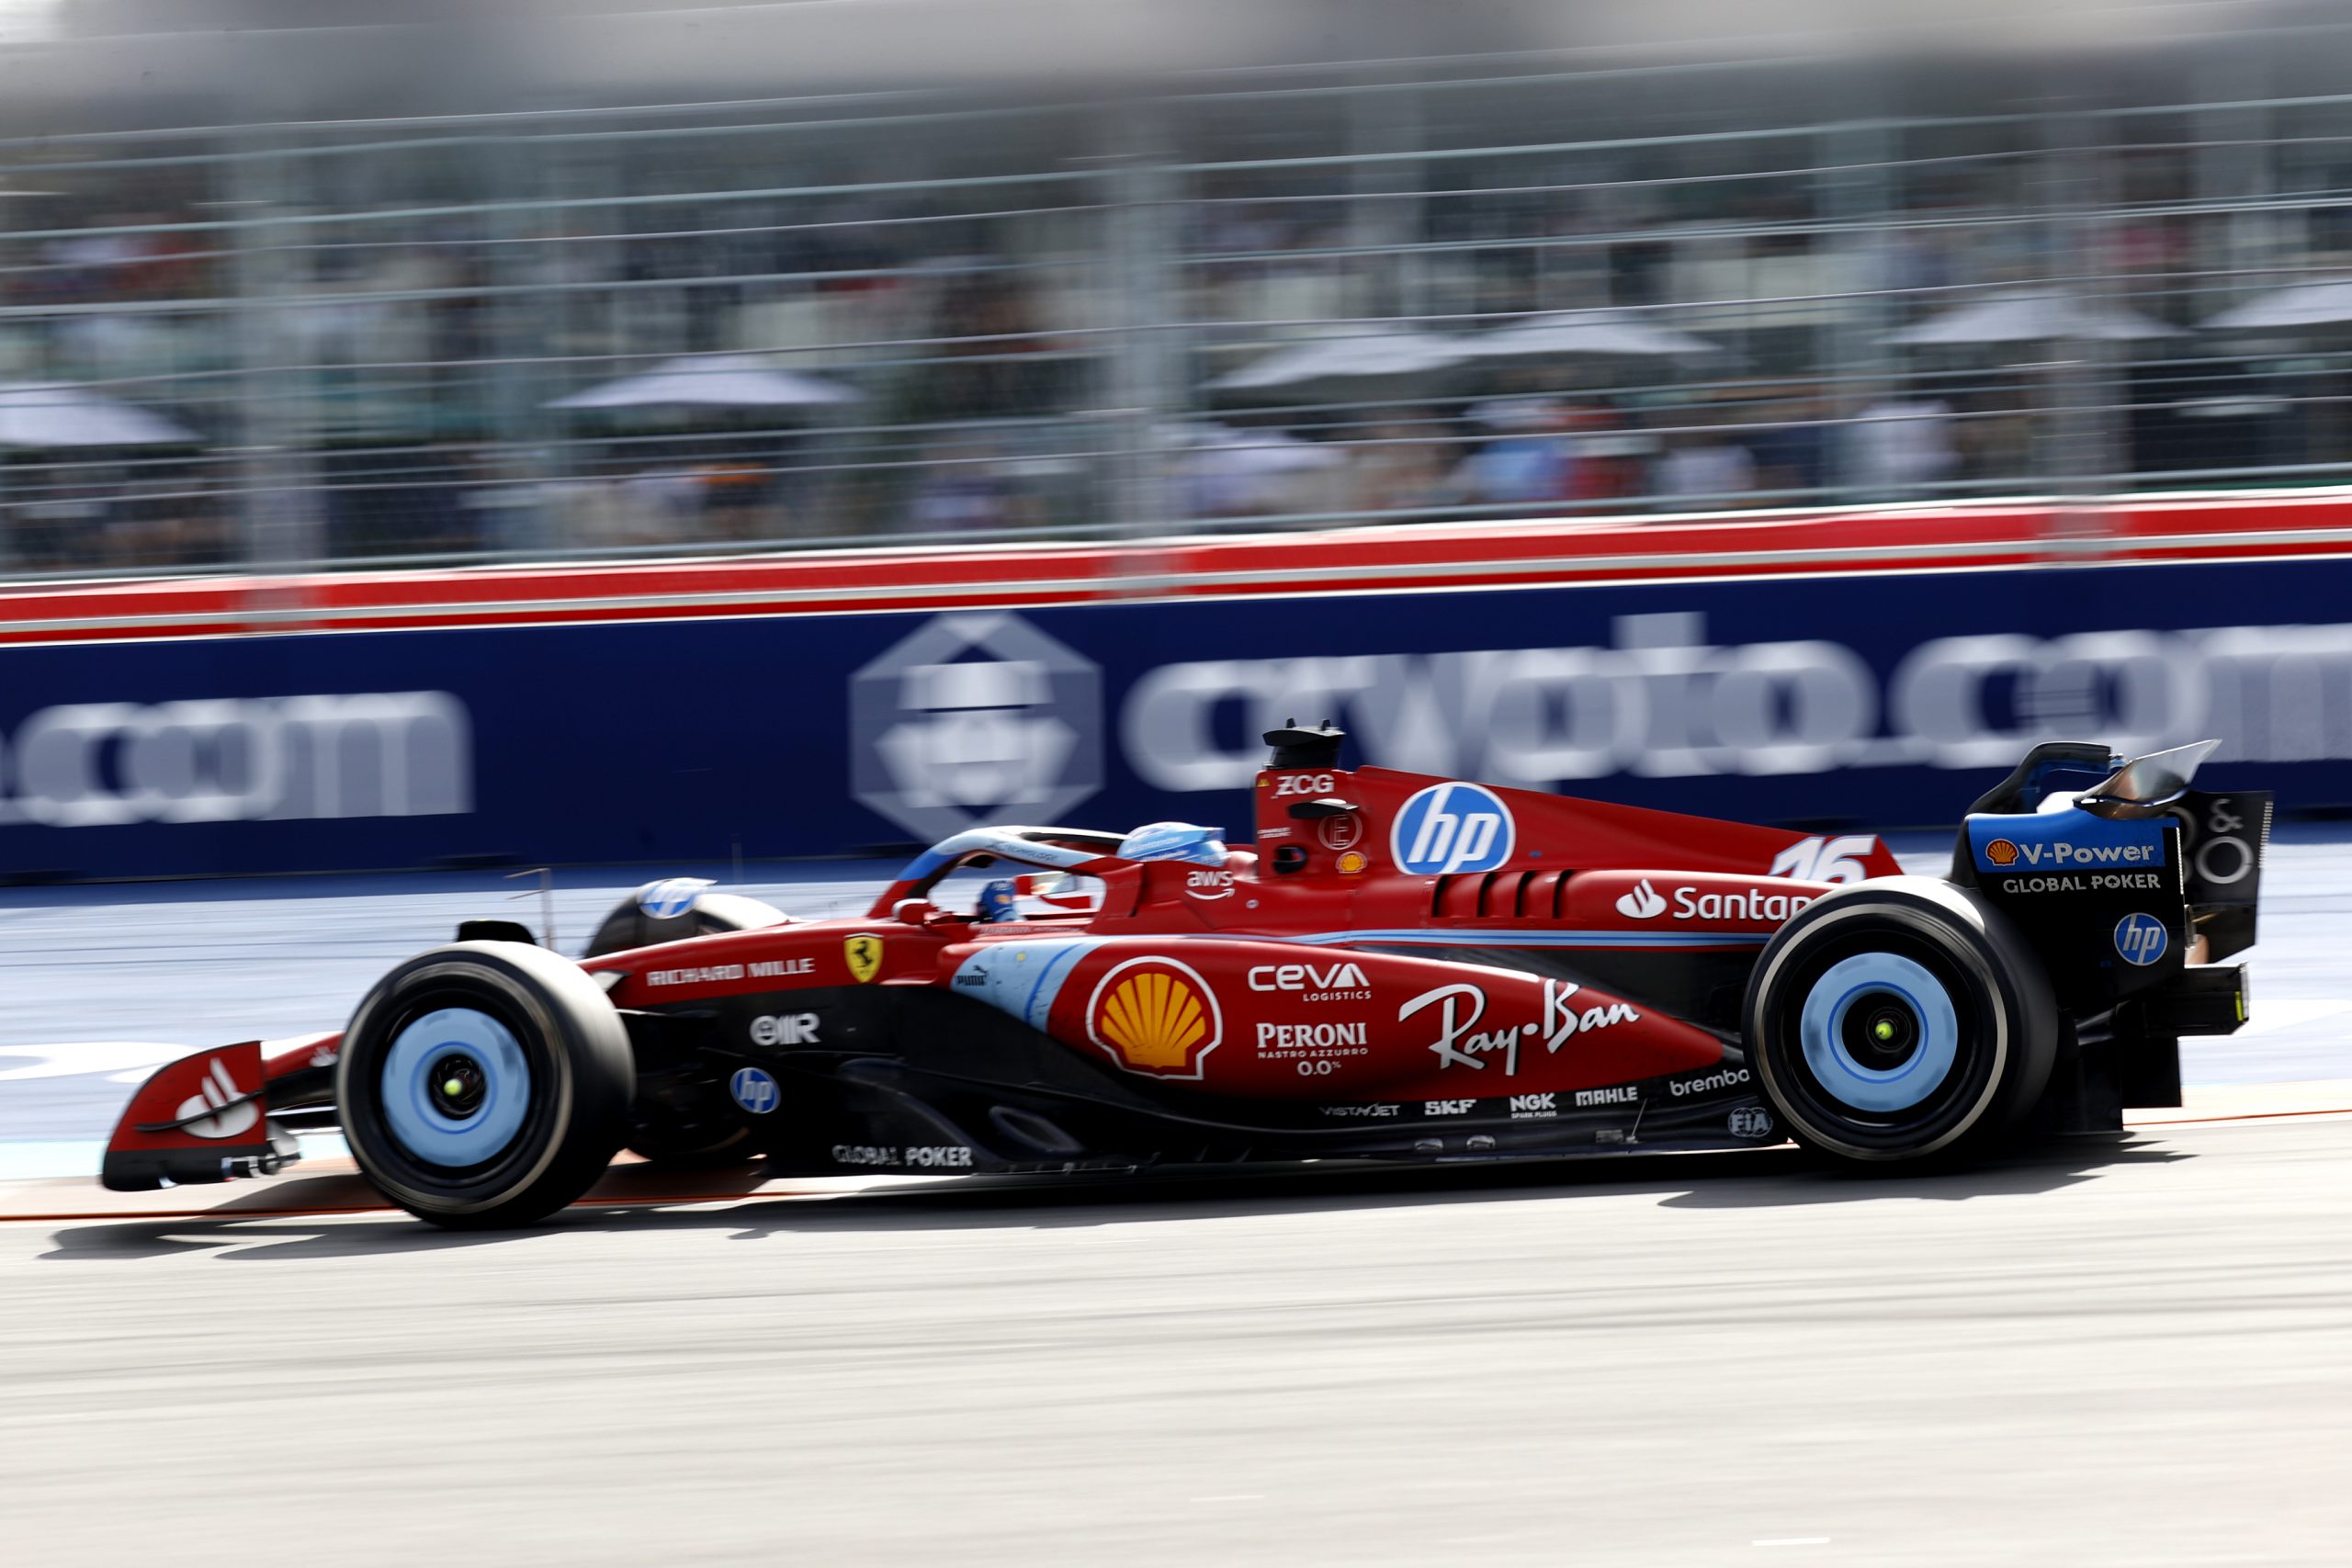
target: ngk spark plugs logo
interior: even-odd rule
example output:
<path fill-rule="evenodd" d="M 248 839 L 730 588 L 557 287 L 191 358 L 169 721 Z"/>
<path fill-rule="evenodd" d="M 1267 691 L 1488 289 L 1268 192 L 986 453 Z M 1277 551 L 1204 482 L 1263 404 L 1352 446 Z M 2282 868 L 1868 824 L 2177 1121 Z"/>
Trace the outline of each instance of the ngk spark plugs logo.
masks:
<path fill-rule="evenodd" d="M 468 709 L 445 691 L 185 700 L 147 705 L 118 702 L 63 705 L 33 712 L 0 747 L 0 820 L 66 828 L 424 816 L 467 813 L 472 809 L 471 736 Z"/>
<path fill-rule="evenodd" d="M 852 676 L 852 792 L 860 803 L 923 839 L 933 840 L 978 825 L 1012 819 L 1049 822 L 1102 787 L 1100 673 L 1095 664 L 1009 613 L 938 615 Z"/>

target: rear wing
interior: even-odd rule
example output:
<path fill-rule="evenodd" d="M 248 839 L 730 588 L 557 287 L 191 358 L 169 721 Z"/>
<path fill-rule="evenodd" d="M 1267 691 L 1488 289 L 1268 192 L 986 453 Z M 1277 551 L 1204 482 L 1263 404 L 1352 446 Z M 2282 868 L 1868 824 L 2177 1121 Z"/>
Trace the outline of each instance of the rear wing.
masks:
<path fill-rule="evenodd" d="M 2108 820 L 2177 826 L 2177 839 L 2165 858 L 2176 864 L 2194 937 L 2204 939 L 2201 962 L 2215 963 L 2252 947 L 2256 938 L 2256 910 L 2274 807 L 2273 794 L 2266 791 L 2211 792 L 2190 787 L 2198 768 L 2219 744 L 2211 739 L 2136 758 L 2118 757 L 2098 742 L 2045 742 L 2033 748 L 2012 773 L 1972 807 L 1969 818 L 2040 816 L 2062 795 L 2073 807 Z M 1973 886 L 1995 865 L 1978 859 L 1970 829 L 1964 826 L 1954 850 L 1953 880 Z M 2064 783 L 2068 777 L 2097 780 L 2085 789 Z"/>
<path fill-rule="evenodd" d="M 2218 962 L 2251 947 L 2256 940 L 2256 907 L 2275 803 L 2271 792 L 2211 793 L 2188 789 L 2170 807 L 2170 814 L 2181 827 L 2181 856 L 2187 897 L 2196 933 L 2207 941 L 2206 962 Z"/>

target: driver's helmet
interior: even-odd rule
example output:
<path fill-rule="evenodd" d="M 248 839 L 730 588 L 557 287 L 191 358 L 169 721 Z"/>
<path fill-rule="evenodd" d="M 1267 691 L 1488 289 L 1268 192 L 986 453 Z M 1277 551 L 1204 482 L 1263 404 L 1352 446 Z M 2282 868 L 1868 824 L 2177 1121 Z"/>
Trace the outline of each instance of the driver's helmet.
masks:
<path fill-rule="evenodd" d="M 1019 919 L 1017 883 L 1012 878 L 993 879 L 984 885 L 979 893 L 977 908 L 978 919 L 986 923 Z"/>
<path fill-rule="evenodd" d="M 1117 852 L 1121 858 L 1135 861 L 1180 861 L 1221 868 L 1228 852 L 1219 829 L 1170 821 L 1149 824 L 1134 829 L 1122 842 Z"/>

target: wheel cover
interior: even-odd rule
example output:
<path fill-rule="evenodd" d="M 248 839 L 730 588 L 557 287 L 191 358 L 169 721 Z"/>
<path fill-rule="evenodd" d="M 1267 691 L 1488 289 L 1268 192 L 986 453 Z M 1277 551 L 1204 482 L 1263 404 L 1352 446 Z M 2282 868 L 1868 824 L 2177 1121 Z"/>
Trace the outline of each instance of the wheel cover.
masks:
<path fill-rule="evenodd" d="M 476 1009 L 451 1007 L 423 1014 L 402 1027 L 386 1054 L 379 1085 L 384 1123 L 405 1154 L 429 1166 L 452 1170 L 481 1165 L 503 1152 L 522 1131 L 531 1104 L 532 1075 L 523 1045 L 502 1021 Z"/>
<path fill-rule="evenodd" d="M 1799 1038 L 1807 1066 L 1824 1090 L 1839 1102 L 1859 1111 L 1884 1115 L 1919 1105 L 1944 1084 L 1957 1060 L 1960 1032 L 1957 1011 L 1944 987 L 1924 965 L 1892 953 L 1868 952 L 1849 956 L 1827 967 L 1809 989 L 1800 1012 Z M 1868 1059 L 1849 1038 L 1855 1023 L 1867 1016 L 1883 1038 L 1906 1041 L 1908 1053 L 1888 1064 Z"/>

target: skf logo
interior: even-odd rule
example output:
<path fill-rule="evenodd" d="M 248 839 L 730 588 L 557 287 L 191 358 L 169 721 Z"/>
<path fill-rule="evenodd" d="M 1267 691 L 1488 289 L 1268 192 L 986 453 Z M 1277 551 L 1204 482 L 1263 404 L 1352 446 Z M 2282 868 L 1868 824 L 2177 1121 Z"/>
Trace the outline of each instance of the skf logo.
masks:
<path fill-rule="evenodd" d="M 1615 908 L 1621 915 L 1632 919 L 1650 919 L 1664 912 L 1668 903 L 1655 889 L 1649 881 L 1645 879 L 1615 901 Z"/>
<path fill-rule="evenodd" d="M 2017 846 L 2007 839 L 1995 839 L 1986 845 L 1986 856 L 1995 865 L 2005 867 L 2014 864 L 2018 857 Z"/>
<path fill-rule="evenodd" d="M 1201 1078 L 1206 1056 L 1221 1041 L 1221 1017 L 1214 993 L 1201 976 L 1188 966 L 1163 957 L 1130 959 L 1113 967 L 1098 984 L 1086 1010 L 1090 1038 L 1128 1070 L 1172 1079 Z"/>
<path fill-rule="evenodd" d="M 1195 866 L 1187 872 L 1184 890 L 1190 896 L 1203 900 L 1227 897 L 1233 892 L 1234 874 L 1230 871 Z"/>
<path fill-rule="evenodd" d="M 854 978 L 859 983 L 871 983 L 879 973 L 884 953 L 882 938 L 871 933 L 857 933 L 845 938 L 844 951 L 847 965 Z"/>
<path fill-rule="evenodd" d="M 1424 1101 L 1424 1113 L 1428 1116 L 1448 1116 L 1467 1114 L 1475 1108 L 1476 1100 L 1469 1099 L 1449 1099 Z"/>

